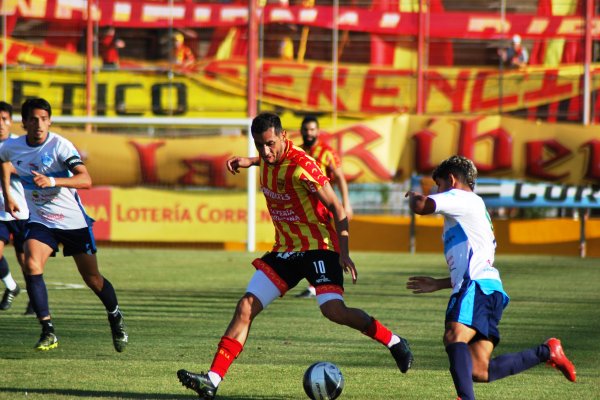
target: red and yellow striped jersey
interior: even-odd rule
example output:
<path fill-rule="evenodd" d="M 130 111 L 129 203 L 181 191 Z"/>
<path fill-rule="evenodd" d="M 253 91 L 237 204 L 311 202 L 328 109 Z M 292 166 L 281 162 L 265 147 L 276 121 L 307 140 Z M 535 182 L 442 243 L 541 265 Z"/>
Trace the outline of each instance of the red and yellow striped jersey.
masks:
<path fill-rule="evenodd" d="M 319 166 L 325 173 L 330 180 L 334 180 L 335 177 L 332 171 L 342 166 L 341 165 L 341 161 L 336 151 L 328 144 L 322 140 L 317 140 L 317 142 L 311 147 L 309 149 L 303 148 L 306 152 L 308 154 L 316 160 Z"/>
<path fill-rule="evenodd" d="M 275 165 L 267 164 L 260 158 L 260 184 L 276 231 L 273 251 L 279 252 L 316 250 L 320 249 L 338 251 L 337 235 L 329 211 L 319 200 L 315 193 L 329 181 L 315 161 L 300 148 L 294 146 L 290 140 L 286 140 L 286 150 L 280 162 Z"/>

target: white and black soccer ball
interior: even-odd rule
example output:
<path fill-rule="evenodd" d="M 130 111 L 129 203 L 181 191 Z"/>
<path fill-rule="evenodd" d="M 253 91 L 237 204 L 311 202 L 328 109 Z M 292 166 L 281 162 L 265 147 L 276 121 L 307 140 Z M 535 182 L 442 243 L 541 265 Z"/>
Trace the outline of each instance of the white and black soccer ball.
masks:
<path fill-rule="evenodd" d="M 316 362 L 309 367 L 304 374 L 303 383 L 304 390 L 310 399 L 315 400 L 333 400 L 340 396 L 344 387 L 344 379 L 342 374 L 338 367 L 334 364 L 329 362 Z"/>

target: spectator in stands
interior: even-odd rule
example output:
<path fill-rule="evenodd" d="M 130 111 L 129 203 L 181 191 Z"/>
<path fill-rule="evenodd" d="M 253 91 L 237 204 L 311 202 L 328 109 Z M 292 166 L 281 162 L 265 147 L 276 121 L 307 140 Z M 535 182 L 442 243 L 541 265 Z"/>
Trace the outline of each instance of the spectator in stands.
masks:
<path fill-rule="evenodd" d="M 526 48 L 522 46 L 522 40 L 519 34 L 515 34 L 512 39 L 512 43 L 511 47 L 503 49 L 498 49 L 498 54 L 503 62 L 504 63 L 513 68 L 522 68 L 526 66 L 529 60 L 529 56 L 528 52 Z"/>
<path fill-rule="evenodd" d="M 119 49 L 124 48 L 125 46 L 125 42 L 117 37 L 116 34 L 115 29 L 111 27 L 107 27 L 104 31 L 99 42 L 99 51 L 103 61 L 103 67 L 107 69 L 114 69 L 118 68 L 119 64 Z"/>
<path fill-rule="evenodd" d="M 173 45 L 172 62 L 177 65 L 185 67 L 188 67 L 194 64 L 196 60 L 196 58 L 192 50 L 185 43 L 185 38 L 184 34 L 180 32 L 176 32 L 173 36 Z"/>

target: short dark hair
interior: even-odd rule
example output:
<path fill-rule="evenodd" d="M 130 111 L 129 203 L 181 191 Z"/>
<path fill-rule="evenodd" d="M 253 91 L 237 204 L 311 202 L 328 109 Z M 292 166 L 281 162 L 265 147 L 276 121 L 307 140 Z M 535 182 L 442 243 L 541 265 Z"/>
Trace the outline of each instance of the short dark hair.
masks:
<path fill-rule="evenodd" d="M 49 116 L 52 116 L 52 111 L 51 106 L 48 101 L 42 98 L 32 98 L 26 100 L 21 107 L 21 114 L 23 122 L 27 120 L 31 112 L 35 109 L 41 109 L 47 111 Z"/>
<path fill-rule="evenodd" d="M 12 118 L 13 109 L 12 105 L 4 101 L 0 101 L 0 111 L 3 111 L 8 113 L 11 118 Z"/>
<path fill-rule="evenodd" d="M 259 135 L 271 128 L 273 128 L 278 137 L 283 131 L 281 121 L 278 115 L 271 113 L 266 112 L 260 114 L 253 119 L 251 127 L 251 131 L 252 135 Z"/>
<path fill-rule="evenodd" d="M 433 171 L 432 176 L 434 180 L 438 178 L 443 179 L 448 179 L 450 174 L 451 174 L 458 180 L 464 184 L 466 184 L 473 190 L 474 190 L 478 172 L 474 162 L 464 156 L 454 155 L 440 163 Z"/>
<path fill-rule="evenodd" d="M 305 116 L 301 123 L 301 130 L 304 129 L 305 125 L 311 122 L 317 123 L 316 124 L 318 129 L 319 125 L 319 123 L 317 118 L 315 116 L 309 115 L 307 116 Z"/>

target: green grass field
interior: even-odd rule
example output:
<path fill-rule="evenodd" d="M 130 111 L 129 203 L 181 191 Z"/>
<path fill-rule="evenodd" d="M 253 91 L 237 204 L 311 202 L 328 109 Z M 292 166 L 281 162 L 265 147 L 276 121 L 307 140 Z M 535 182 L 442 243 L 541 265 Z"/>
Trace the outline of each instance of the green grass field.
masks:
<path fill-rule="evenodd" d="M 253 271 L 250 262 L 256 255 L 232 252 L 141 248 L 129 249 L 104 247 L 99 252 L 100 268 L 116 288 L 130 334 L 130 345 L 125 353 L 116 353 L 113 349 L 105 313 L 100 302 L 90 290 L 84 288 L 71 258 L 51 259 L 45 273 L 53 316 L 60 345 L 56 350 L 38 354 L 32 350 L 41 329 L 35 318 L 22 316 L 26 303 L 26 294 L 17 297 L 11 310 L 0 313 L 0 399 L 195 399 L 194 393 L 180 386 L 175 374 L 178 369 L 205 370 L 210 364 L 216 346 Z M 405 376 L 399 372 L 387 349 L 355 331 L 330 323 L 322 317 L 313 299 L 293 298 L 304 286 L 294 289 L 284 298 L 274 303 L 257 318 L 245 348 L 219 389 L 220 399 L 305 399 L 301 383 L 304 370 L 315 361 L 326 360 L 336 363 L 345 375 L 346 384 L 341 399 L 456 399 L 442 340 L 444 311 L 450 291 L 417 296 L 404 289 L 410 275 L 425 274 L 441 277 L 447 273 L 442 255 L 355 253 L 353 257 L 359 270 L 358 285 L 345 287 L 348 306 L 362 308 L 410 341 L 415 357 L 414 367 Z M 552 335 L 561 338 L 567 354 L 577 366 L 578 383 L 570 383 L 558 371 L 542 365 L 516 376 L 489 384 L 475 384 L 477 399 L 578 399 L 587 400 L 600 398 L 600 260 L 538 256 L 503 256 L 496 260 L 512 302 L 505 312 L 501 327 L 502 341 L 494 354 L 518 351 L 536 345 Z M 11 253 L 8 259 L 19 284 L 24 284 Z"/>

